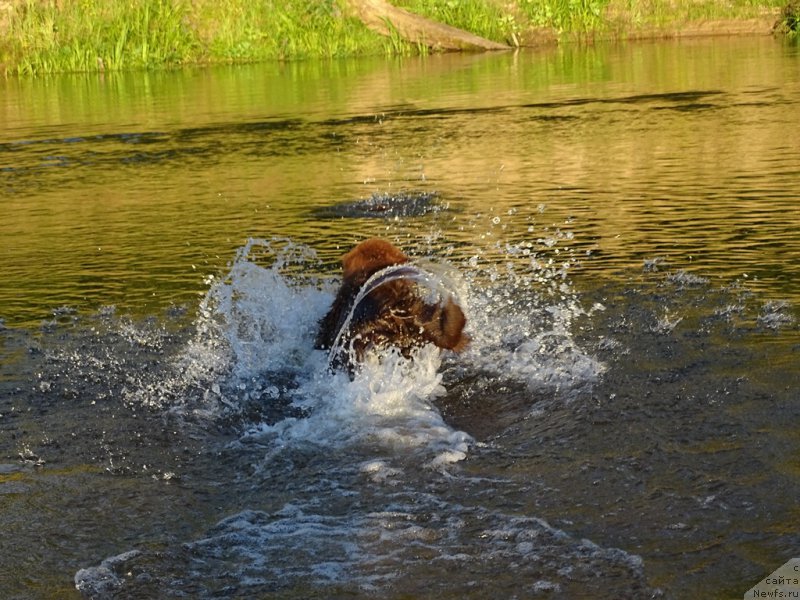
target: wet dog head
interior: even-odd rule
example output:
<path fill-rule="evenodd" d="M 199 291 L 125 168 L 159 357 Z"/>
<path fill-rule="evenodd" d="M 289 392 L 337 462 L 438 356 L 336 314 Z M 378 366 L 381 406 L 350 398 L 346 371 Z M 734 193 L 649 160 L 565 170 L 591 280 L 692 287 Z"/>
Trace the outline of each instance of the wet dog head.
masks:
<path fill-rule="evenodd" d="M 375 272 L 387 267 L 408 262 L 408 257 L 392 244 L 382 239 L 372 238 L 359 244 L 342 257 L 343 276 L 344 282 L 361 287 Z"/>

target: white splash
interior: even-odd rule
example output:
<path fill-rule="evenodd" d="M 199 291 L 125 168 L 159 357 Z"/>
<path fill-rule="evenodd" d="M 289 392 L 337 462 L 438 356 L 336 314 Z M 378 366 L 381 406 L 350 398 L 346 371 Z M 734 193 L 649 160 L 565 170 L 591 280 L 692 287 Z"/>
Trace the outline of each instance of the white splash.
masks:
<path fill-rule="evenodd" d="M 285 418 L 272 425 L 256 422 L 243 433 L 245 439 L 269 440 L 277 448 L 298 444 L 333 446 L 359 444 L 397 451 L 419 450 L 431 455 L 430 464 L 439 466 L 465 457 L 471 438 L 465 433 L 451 429 L 430 402 L 445 392 L 439 371 L 441 363 L 440 351 L 431 345 L 418 350 L 408 360 L 392 348 L 368 355 L 351 382 L 347 374 L 330 371 L 326 354 L 313 348 L 317 324 L 333 300 L 333 292 L 319 281 L 286 272 L 287 265 L 301 265 L 314 259 L 312 251 L 285 241 L 250 240 L 239 252 L 226 278 L 212 282 L 199 317 L 199 334 L 187 350 L 190 365 L 200 357 L 201 370 L 220 372 L 220 362 L 226 362 L 227 384 L 221 387 L 218 381 L 210 381 L 212 394 L 228 407 L 241 400 L 251 386 L 274 388 L 273 396 L 281 396 L 307 416 Z M 435 293 L 462 294 L 448 278 L 407 266 L 393 276 L 412 275 Z M 250 259 L 254 250 L 275 255 L 267 268 Z M 376 279 L 384 282 L 390 273 Z M 223 388 L 235 390 L 232 397 Z M 185 372 L 193 377 L 191 365 Z"/>
<path fill-rule="evenodd" d="M 447 425 L 431 402 L 446 391 L 441 382 L 439 350 L 432 346 L 426 346 L 407 359 L 394 350 L 368 355 L 352 381 L 343 373 L 332 373 L 327 370 L 327 361 L 313 365 L 311 375 L 293 391 L 294 405 L 308 411 L 308 416 L 301 418 L 286 418 L 271 426 L 260 424 L 249 429 L 244 435 L 251 438 L 269 437 L 279 446 L 303 443 L 329 446 L 354 445 L 374 447 L 377 452 L 403 453 L 415 450 L 434 455 L 429 460 L 430 466 L 438 466 L 465 458 L 471 440 L 470 436 Z"/>
<path fill-rule="evenodd" d="M 410 360 L 391 349 L 368 355 L 352 380 L 344 373 L 330 372 L 327 354 L 313 347 L 318 322 L 331 304 L 336 283 L 316 278 L 316 253 L 287 239 L 251 240 L 239 251 L 226 277 L 209 280 L 209 290 L 201 303 L 197 320 L 197 333 L 175 361 L 175 378 L 146 390 L 144 397 L 173 398 L 173 408 L 212 419 L 254 403 L 262 408 L 289 406 L 295 410 L 281 418 L 280 408 L 274 408 L 273 418 L 247 424 L 241 438 L 261 443 L 277 452 L 301 444 L 335 447 L 351 445 L 375 449 L 377 453 L 421 454 L 422 463 L 438 469 L 465 457 L 473 440 L 467 433 L 451 428 L 432 403 L 446 393 L 441 374 L 443 358 L 466 373 L 484 373 L 488 378 L 515 381 L 531 389 L 560 389 L 577 387 L 597 380 L 605 367 L 580 349 L 570 334 L 574 318 L 584 311 L 559 269 L 549 278 L 549 295 L 542 296 L 538 279 L 547 275 L 541 271 L 509 266 L 504 274 L 492 264 L 488 274 L 473 270 L 469 281 L 448 265 L 425 261 L 380 273 L 372 282 L 377 285 L 394 277 L 412 277 L 438 301 L 452 295 L 466 311 L 471 344 L 467 352 L 455 357 L 430 345 L 416 350 Z M 187 389 L 202 390 L 202 398 L 186 393 Z"/>

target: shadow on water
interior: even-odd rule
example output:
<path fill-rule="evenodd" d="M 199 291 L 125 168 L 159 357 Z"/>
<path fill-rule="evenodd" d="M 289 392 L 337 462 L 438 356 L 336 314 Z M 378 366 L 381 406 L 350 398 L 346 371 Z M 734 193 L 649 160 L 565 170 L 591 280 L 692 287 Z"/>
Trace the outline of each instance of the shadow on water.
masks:
<path fill-rule="evenodd" d="M 66 597 L 107 597 L 523 597 L 734 598 L 797 553 L 799 321 L 797 181 L 798 51 L 762 39 L 656 44 L 483 57 L 431 57 L 418 61 L 368 61 L 3 82 L 0 211 L 0 587 L 9 598 Z M 389 352 L 354 379 L 327 371 L 324 353 L 312 350 L 315 325 L 337 289 L 339 256 L 367 236 L 387 237 L 417 259 L 427 259 L 464 284 L 471 348 L 460 357 L 423 350 L 412 364 Z"/>
<path fill-rule="evenodd" d="M 423 216 L 428 213 L 441 210 L 448 207 L 443 207 L 439 201 L 436 194 L 431 192 L 424 192 L 416 193 L 403 191 L 398 193 L 373 193 L 369 198 L 320 207 L 312 212 L 312 217 L 321 219 L 330 218 L 373 218 L 396 219 Z"/>
<path fill-rule="evenodd" d="M 165 131 L 152 131 L 100 134 L 84 137 L 51 138 L 22 140 L 0 143 L 0 157 L 5 156 L 24 164 L 4 167 L 6 191 L 19 193 L 31 185 L 42 186 L 42 171 L 63 168 L 96 170 L 137 163 L 181 162 L 212 159 L 222 153 L 263 156 L 294 156 L 335 149 L 347 139 L 336 133 L 364 125 L 372 125 L 388 120 L 406 120 L 464 118 L 481 118 L 492 113 L 511 112 L 523 119 L 530 110 L 529 118 L 544 120 L 578 120 L 577 116 L 548 114 L 554 111 L 592 105 L 645 105 L 654 110 L 670 110 L 689 111 L 726 107 L 735 104 L 720 91 L 691 91 L 678 93 L 648 94 L 614 98 L 575 98 L 559 101 L 485 107 L 429 108 L 400 107 L 384 110 L 380 113 L 317 121 L 294 118 L 242 123 L 227 123 Z M 698 101 L 722 95 L 720 105 Z"/>

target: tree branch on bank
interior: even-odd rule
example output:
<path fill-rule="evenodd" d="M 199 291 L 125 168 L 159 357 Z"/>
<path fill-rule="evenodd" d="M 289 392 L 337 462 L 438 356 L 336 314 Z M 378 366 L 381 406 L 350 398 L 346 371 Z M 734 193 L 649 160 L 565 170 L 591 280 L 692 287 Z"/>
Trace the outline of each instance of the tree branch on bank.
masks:
<path fill-rule="evenodd" d="M 460 29 L 434 21 L 394 6 L 382 0 L 348 0 L 347 2 L 357 18 L 373 31 L 386 36 L 397 35 L 406 41 L 426 46 L 436 50 L 460 50 L 464 51 L 489 50 L 509 50 L 509 46 L 489 40 Z"/>

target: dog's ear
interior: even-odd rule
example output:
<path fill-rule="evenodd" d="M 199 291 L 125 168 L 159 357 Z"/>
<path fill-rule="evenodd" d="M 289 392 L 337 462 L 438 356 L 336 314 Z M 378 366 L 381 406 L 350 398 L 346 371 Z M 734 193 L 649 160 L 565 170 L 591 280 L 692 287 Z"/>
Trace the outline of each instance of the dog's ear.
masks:
<path fill-rule="evenodd" d="M 450 297 L 445 303 L 432 306 L 428 304 L 429 315 L 424 316 L 428 320 L 422 325 L 431 341 L 440 348 L 449 349 L 459 353 L 468 347 L 470 337 L 462 332 L 466 324 L 466 318 L 461 307 Z"/>
<path fill-rule="evenodd" d="M 377 271 L 389 266 L 408 262 L 408 257 L 394 245 L 382 239 L 373 238 L 362 242 L 342 257 L 343 276 L 346 281 L 361 284 Z"/>
<path fill-rule="evenodd" d="M 470 341 L 470 337 L 462 332 L 466 324 L 466 318 L 460 306 L 454 302 L 452 298 L 449 297 L 444 307 L 444 319 L 442 325 L 444 336 L 446 343 L 445 348 L 449 348 L 456 352 L 460 352 L 466 349 Z"/>

